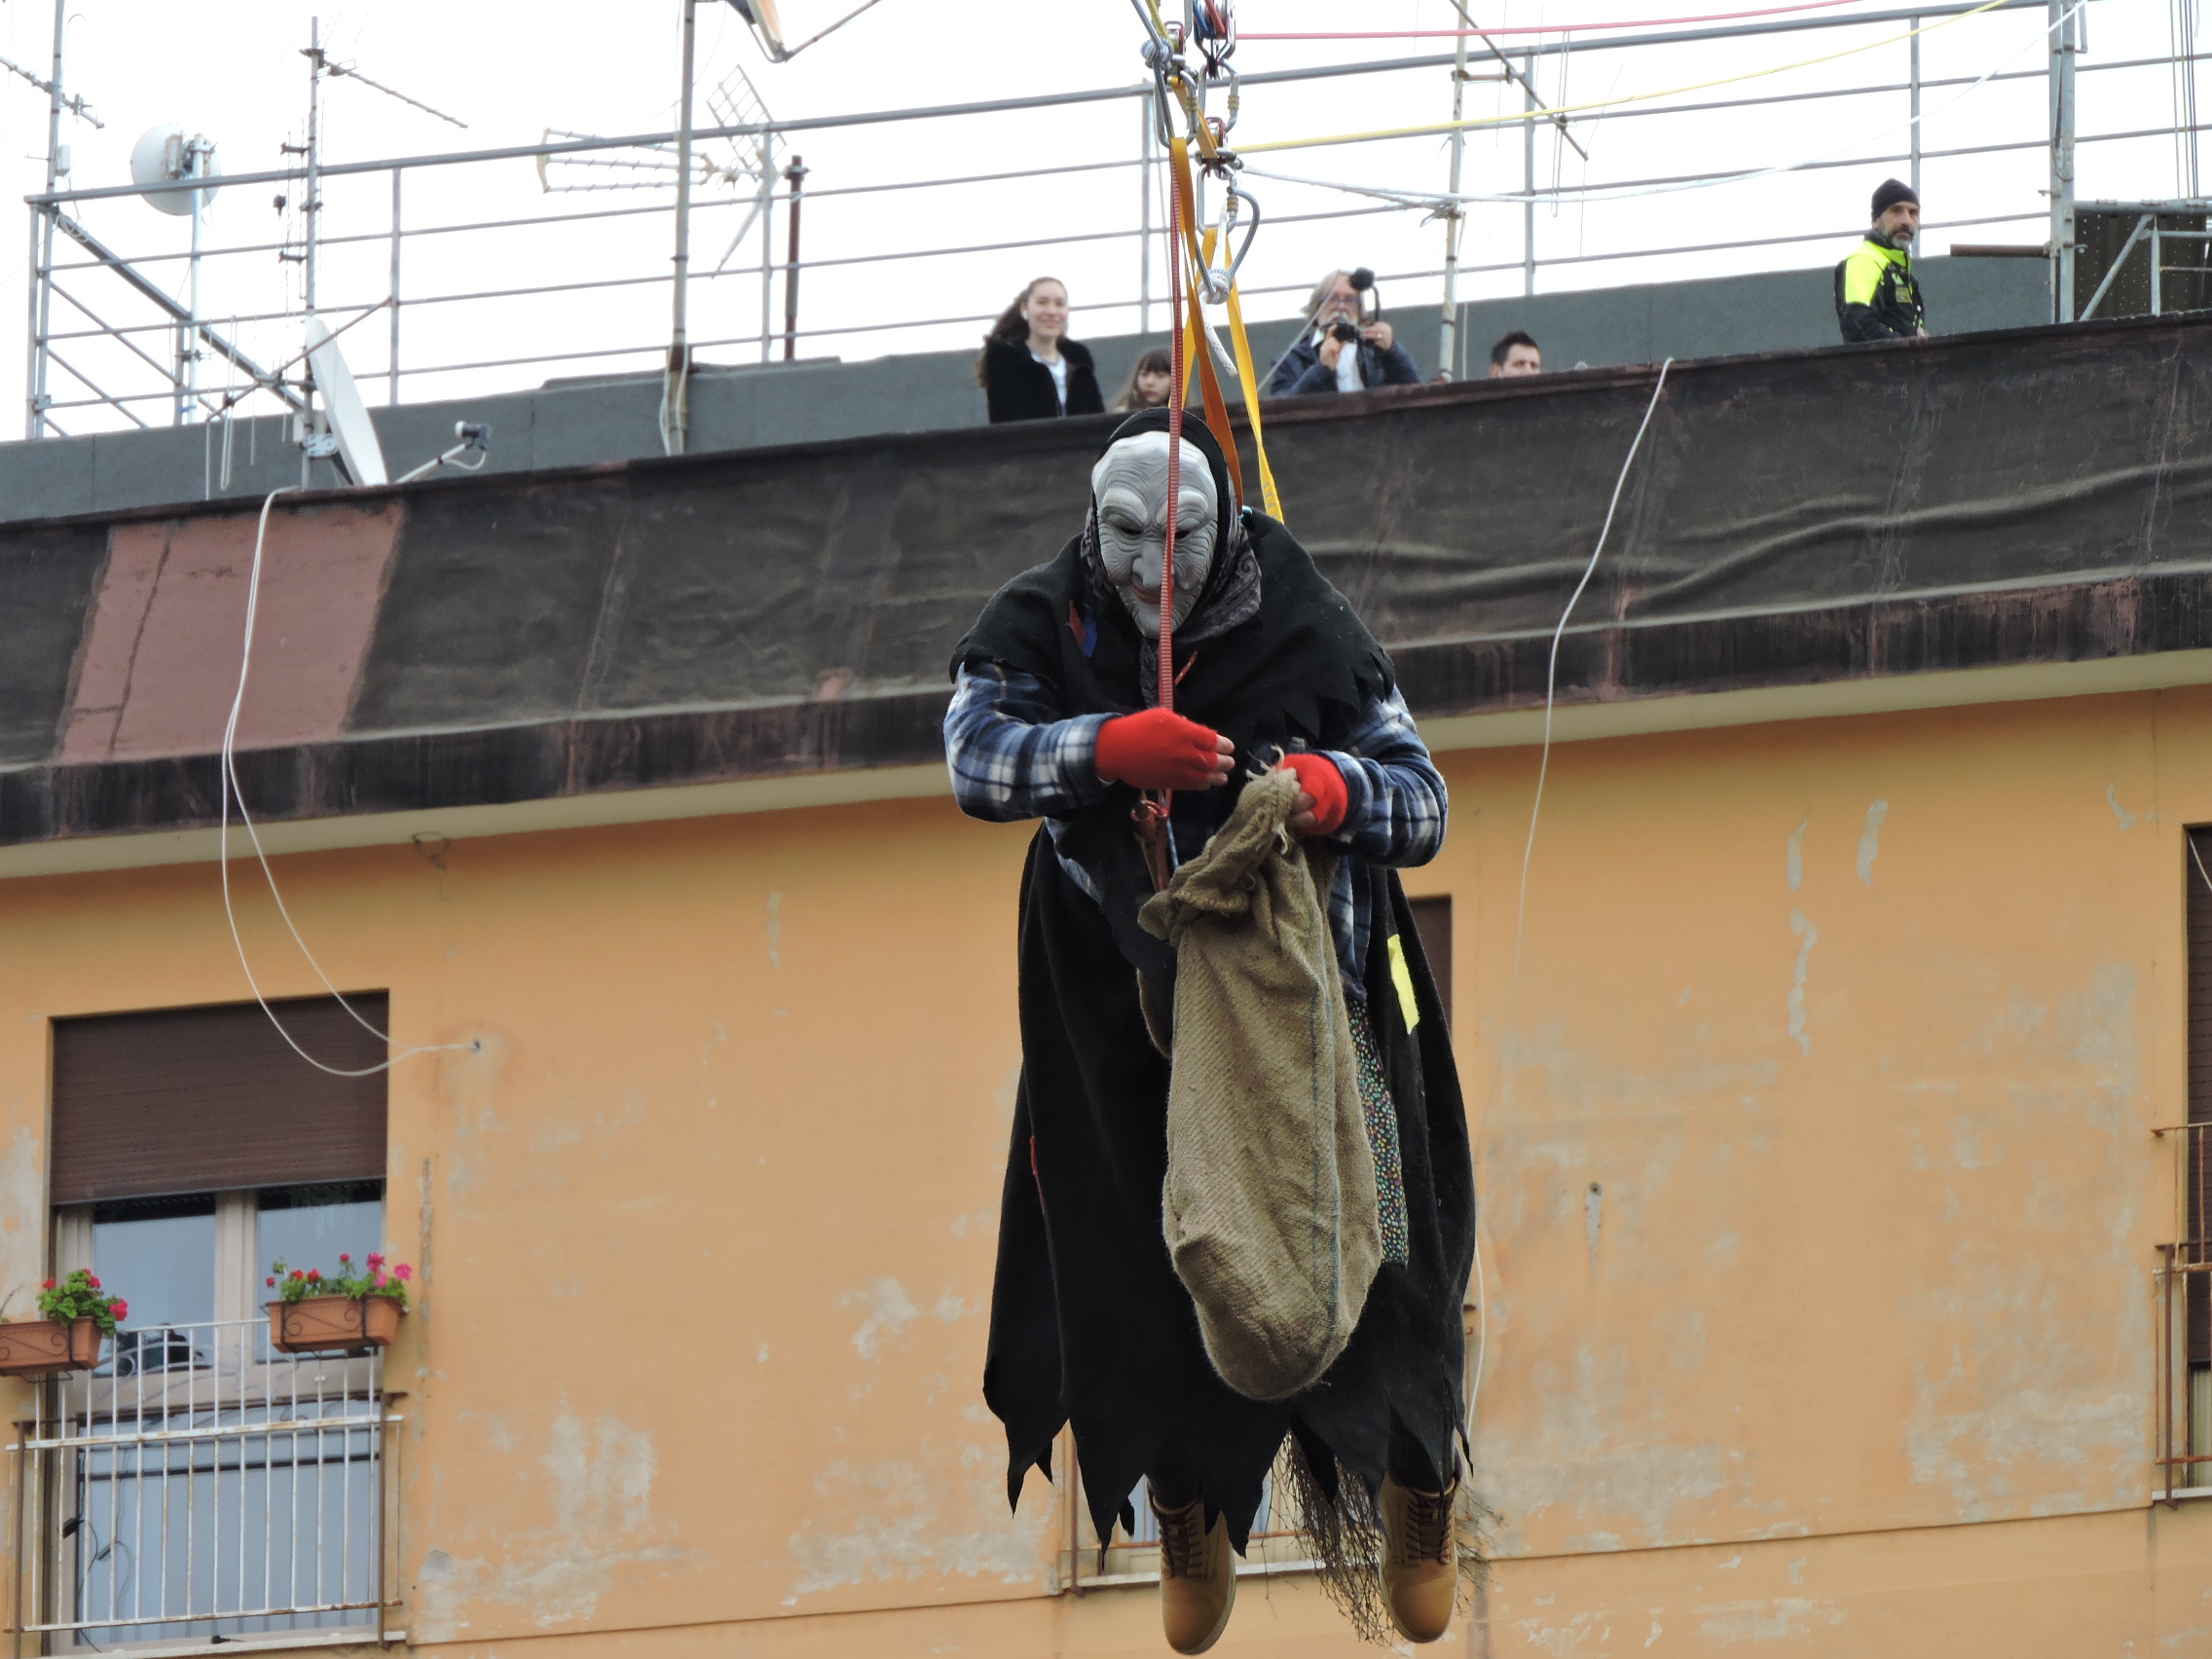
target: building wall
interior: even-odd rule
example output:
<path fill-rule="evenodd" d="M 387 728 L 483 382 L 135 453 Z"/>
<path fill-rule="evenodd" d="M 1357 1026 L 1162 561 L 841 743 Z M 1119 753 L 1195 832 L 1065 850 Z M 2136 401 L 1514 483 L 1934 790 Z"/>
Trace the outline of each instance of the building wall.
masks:
<path fill-rule="evenodd" d="M 2184 1114 L 2183 823 L 2212 819 L 2212 689 L 1744 726 L 1566 745 L 1554 751 L 1517 952 L 1516 902 L 1536 754 L 1474 749 L 1444 756 L 1456 810 L 1449 848 L 1409 889 L 1455 898 L 1456 1030 L 1482 1161 L 1487 1345 L 1475 1465 L 1498 1558 L 1467 1652 L 1713 1654 L 1757 1640 L 1819 1654 L 2179 1652 L 2212 1641 L 2212 1531 L 2200 1506 L 2152 1510 L 2156 1243 L 2172 1235 L 2171 1165 L 2150 1130 Z M 405 1628 L 439 1653 L 648 1654 L 1160 1652 L 1148 1591 L 1051 1595 L 1065 1511 L 1038 1477 L 1008 1516 L 1001 1434 L 978 1398 L 998 1194 L 1014 1074 L 1013 919 L 1025 830 L 967 822 L 942 798 L 312 854 L 276 862 L 293 913 L 338 985 L 387 988 L 400 1041 L 483 1047 L 402 1059 L 390 1074 L 389 1243 L 422 1267 L 422 1294 L 389 1368 L 401 1400 Z M 19 1307 L 41 1268 L 48 1020 L 65 1014 L 240 997 L 213 870 L 202 864 L 10 881 L 0 895 L 0 1277 Z M 1307 1581 L 1249 1580 L 1224 1650 L 1351 1655 L 1357 1646 Z M 272 995 L 319 988 L 241 868 L 246 947 Z"/>

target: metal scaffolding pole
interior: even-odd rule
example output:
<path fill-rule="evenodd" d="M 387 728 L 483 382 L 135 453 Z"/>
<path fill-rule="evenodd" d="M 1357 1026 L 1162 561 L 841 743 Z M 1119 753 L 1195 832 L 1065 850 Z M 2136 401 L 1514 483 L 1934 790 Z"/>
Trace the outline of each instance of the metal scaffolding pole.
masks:
<path fill-rule="evenodd" d="M 678 135 L 671 338 L 664 382 L 661 432 L 665 454 L 685 454 L 687 442 L 687 385 L 688 371 L 687 310 L 696 15 L 697 0 L 683 0 L 681 24 L 681 75 Z"/>
<path fill-rule="evenodd" d="M 402 209 L 402 181 L 405 169 L 394 166 L 391 175 L 391 235 L 389 256 L 388 303 L 390 307 L 388 355 L 387 405 L 396 406 L 399 402 L 401 363 L 401 285 L 403 232 Z"/>
<path fill-rule="evenodd" d="M 1449 190 L 1454 200 L 1442 216 L 1445 229 L 1444 284 L 1438 361 L 1439 372 L 1456 379 L 1460 377 L 1457 280 L 1458 250 L 1465 217 L 1465 204 L 1456 200 L 1461 187 L 1465 132 L 1457 124 L 1462 120 L 1464 88 L 1466 83 L 1466 34 L 1457 36 L 1453 72 L 1452 119 L 1455 127 L 1450 139 Z M 1464 28 L 1473 26 L 1462 3 L 1455 5 Z"/>
<path fill-rule="evenodd" d="M 2075 66 L 2079 36 L 2079 0 L 2047 0 L 2050 32 L 2048 82 L 2050 117 L 2049 231 L 2054 321 L 2067 322 L 2075 319 L 2074 285 L 2076 243 L 2075 185 Z"/>
<path fill-rule="evenodd" d="M 1532 297 L 1534 293 L 1535 266 L 1534 238 L 1535 140 L 1536 123 L 1532 118 L 1523 122 L 1525 144 L 1524 269 L 1524 296 Z M 1522 75 L 1526 109 L 1532 114 L 1538 106 L 1533 81 L 1534 59 L 1533 55 L 1524 55 Z"/>
<path fill-rule="evenodd" d="M 1923 138 L 1921 125 L 1922 93 L 1920 19 L 1916 17 L 1910 22 L 1909 96 L 1911 125 L 1910 129 L 1910 170 L 1909 183 L 1916 199 L 1921 195 Z"/>
<path fill-rule="evenodd" d="M 1140 334 L 1150 335 L 1152 303 L 1151 263 L 1153 248 L 1153 194 L 1155 187 L 1155 93 L 1148 88 L 1138 102 L 1141 123 L 1139 182 L 1140 186 L 1139 289 Z"/>
<path fill-rule="evenodd" d="M 47 342 L 51 325 L 51 272 L 53 264 L 55 224 L 58 209 L 51 204 L 41 213 L 34 210 L 30 258 L 30 387 L 26 437 L 43 437 L 47 426 L 49 350 Z M 49 86 L 49 135 L 45 172 L 47 193 L 51 198 L 60 178 L 60 122 L 64 107 L 63 77 L 67 0 L 55 0 Z"/>

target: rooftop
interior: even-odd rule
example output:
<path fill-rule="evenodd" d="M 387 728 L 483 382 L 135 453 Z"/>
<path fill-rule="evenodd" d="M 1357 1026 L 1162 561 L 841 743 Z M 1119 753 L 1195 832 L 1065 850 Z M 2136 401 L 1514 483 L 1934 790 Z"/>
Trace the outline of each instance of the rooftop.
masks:
<path fill-rule="evenodd" d="M 240 785 L 281 847 L 940 792 L 948 649 L 992 590 L 1072 535 L 1108 418 L 871 437 L 279 498 L 272 512 L 253 668 L 238 732 Z M 2212 460 L 2200 383 L 2212 367 L 2212 330 L 2172 316 L 1676 363 L 1602 568 L 1562 645 L 1562 737 L 2212 680 L 2212 529 L 2194 507 Z M 1588 553 L 1654 376 L 1647 366 L 1301 400 L 1269 408 L 1270 445 L 1293 529 L 1392 650 L 1410 700 L 1438 747 L 1530 742 L 1538 730 L 1551 631 Z M 0 871 L 207 857 L 256 522 L 250 507 L 221 502 L 18 522 L 0 528 Z"/>

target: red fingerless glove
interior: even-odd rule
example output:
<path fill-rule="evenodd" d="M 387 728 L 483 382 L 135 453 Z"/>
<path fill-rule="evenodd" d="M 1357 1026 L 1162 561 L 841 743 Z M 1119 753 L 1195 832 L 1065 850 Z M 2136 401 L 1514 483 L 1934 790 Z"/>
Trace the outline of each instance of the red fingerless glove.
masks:
<path fill-rule="evenodd" d="M 1294 753 L 1284 756 L 1283 765 L 1297 774 L 1303 791 L 1313 799 L 1314 834 L 1327 835 L 1341 828 L 1348 808 L 1348 791 L 1341 770 L 1323 755 L 1311 753 Z"/>
<path fill-rule="evenodd" d="M 1209 728 L 1161 708 L 1152 708 L 1141 713 L 1110 719 L 1099 729 L 1095 749 L 1095 764 L 1100 777 L 1146 790 L 1202 790 L 1215 783 L 1219 735 Z"/>

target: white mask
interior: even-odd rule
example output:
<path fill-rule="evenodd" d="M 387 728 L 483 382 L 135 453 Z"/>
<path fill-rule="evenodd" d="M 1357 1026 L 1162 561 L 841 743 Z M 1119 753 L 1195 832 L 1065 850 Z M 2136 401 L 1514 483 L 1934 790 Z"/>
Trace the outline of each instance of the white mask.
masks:
<path fill-rule="evenodd" d="M 1100 555 L 1106 572 L 1144 637 L 1158 639 L 1160 628 L 1159 592 L 1165 554 L 1168 433 L 1155 429 L 1113 443 L 1093 469 L 1092 486 L 1097 514 Z M 1211 469 L 1203 453 L 1186 439 L 1181 446 L 1173 613 L 1178 628 L 1189 618 L 1204 586 L 1214 558 L 1219 501 Z"/>

